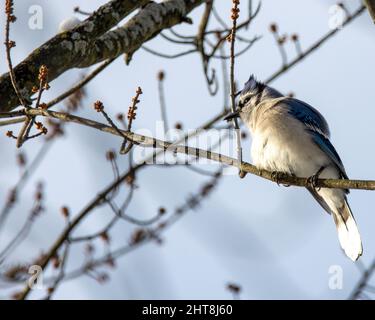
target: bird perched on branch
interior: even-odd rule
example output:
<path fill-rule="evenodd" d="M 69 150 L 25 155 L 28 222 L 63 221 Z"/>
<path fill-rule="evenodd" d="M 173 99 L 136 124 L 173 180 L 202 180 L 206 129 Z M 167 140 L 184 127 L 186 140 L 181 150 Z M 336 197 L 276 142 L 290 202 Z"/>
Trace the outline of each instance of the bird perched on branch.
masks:
<path fill-rule="evenodd" d="M 336 150 L 329 140 L 330 134 L 328 124 L 322 115 L 315 109 L 303 101 L 284 96 L 276 90 L 258 81 L 252 75 L 240 93 L 236 111 L 228 115 L 225 119 L 229 120 L 239 116 L 249 129 L 252 136 L 251 154 L 254 163 L 258 168 L 267 170 L 276 173 L 284 173 L 300 177 L 309 177 L 310 184 L 307 188 L 316 200 L 333 218 L 337 229 L 339 241 L 344 252 L 351 260 L 355 261 L 363 254 L 361 239 L 354 217 L 347 201 L 348 190 L 323 188 L 317 189 L 315 185 L 317 178 L 348 179 L 344 166 Z"/>

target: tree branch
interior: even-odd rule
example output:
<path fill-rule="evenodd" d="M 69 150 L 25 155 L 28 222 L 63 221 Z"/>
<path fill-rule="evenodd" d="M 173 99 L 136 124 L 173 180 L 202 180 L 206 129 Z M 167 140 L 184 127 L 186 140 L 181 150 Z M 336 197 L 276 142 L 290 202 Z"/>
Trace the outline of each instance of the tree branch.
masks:
<path fill-rule="evenodd" d="M 204 0 L 170 0 L 159 3 L 149 3 L 124 25 L 112 31 L 107 31 L 137 8 L 147 3 L 147 0 L 137 1 L 114 0 L 98 9 L 93 15 L 71 30 L 57 35 L 31 53 L 27 58 L 13 69 L 21 92 L 24 96 L 32 96 L 31 88 L 37 84 L 38 69 L 43 63 L 49 68 L 49 81 L 54 80 L 66 71 L 75 68 L 84 68 L 107 59 L 115 58 L 124 53 L 132 54 L 145 42 L 151 39 L 162 30 L 182 22 L 190 11 L 204 2 Z M 9 73 L 0 76 L 0 111 L 10 111 L 19 105 L 19 101 L 13 89 Z"/>
<path fill-rule="evenodd" d="M 162 149 L 166 151 L 194 156 L 198 158 L 211 160 L 217 162 L 236 167 L 247 173 L 250 173 L 271 181 L 281 184 L 303 187 L 307 187 L 311 185 L 308 177 L 297 177 L 281 173 L 276 178 L 274 173 L 269 171 L 259 169 L 251 164 L 243 161 L 240 167 L 238 160 L 218 153 L 165 141 L 123 130 L 117 129 L 95 121 L 66 113 L 39 109 L 31 109 L 24 113 L 30 116 L 42 116 L 75 123 L 86 126 L 121 137 L 125 137 L 130 141 L 140 146 Z M 315 187 L 320 188 L 358 189 L 367 190 L 375 190 L 375 181 L 371 180 L 355 180 L 333 179 L 318 179 Z"/>

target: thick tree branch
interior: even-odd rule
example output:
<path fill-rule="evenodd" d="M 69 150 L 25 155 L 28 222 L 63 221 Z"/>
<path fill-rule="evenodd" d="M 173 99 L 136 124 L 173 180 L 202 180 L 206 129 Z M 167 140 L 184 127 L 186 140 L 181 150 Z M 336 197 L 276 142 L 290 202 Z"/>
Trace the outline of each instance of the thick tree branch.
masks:
<path fill-rule="evenodd" d="M 137 8 L 149 1 L 136 1 L 114 0 L 103 6 L 74 29 L 57 35 L 31 53 L 27 58 L 13 69 L 22 95 L 27 98 L 32 95 L 31 90 L 33 86 L 37 84 L 37 78 L 39 67 L 43 64 L 49 68 L 49 81 L 53 80 L 69 69 L 87 67 L 107 59 L 115 58 L 124 53 L 132 53 L 139 49 L 143 43 L 151 39 L 163 29 L 168 28 L 185 20 L 186 15 L 192 10 L 204 2 L 204 0 L 170 0 L 159 3 L 150 3 L 142 9 L 123 26 L 111 31 L 107 31 Z M 9 73 L 0 76 L 0 111 L 10 111 L 19 105 L 19 101 L 13 89 Z"/>
<path fill-rule="evenodd" d="M 153 38 L 161 31 L 184 21 L 187 14 L 197 6 L 204 2 L 204 0 L 169 0 L 159 4 L 155 3 L 150 3 L 134 17 L 128 21 L 125 25 L 105 34 L 95 42 L 93 46 L 88 49 L 85 54 L 85 58 L 79 63 L 79 67 L 86 67 L 103 60 L 116 57 L 122 54 L 132 54 L 141 47 L 143 43 Z"/>

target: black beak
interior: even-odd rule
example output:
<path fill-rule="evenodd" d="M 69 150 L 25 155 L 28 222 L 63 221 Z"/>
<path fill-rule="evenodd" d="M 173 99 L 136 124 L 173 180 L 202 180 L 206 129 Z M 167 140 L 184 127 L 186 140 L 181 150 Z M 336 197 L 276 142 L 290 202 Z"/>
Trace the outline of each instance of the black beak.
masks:
<path fill-rule="evenodd" d="M 231 113 L 226 116 L 223 120 L 227 121 L 231 120 L 235 118 L 238 118 L 240 116 L 239 113 L 240 111 L 238 110 L 236 111 Z"/>

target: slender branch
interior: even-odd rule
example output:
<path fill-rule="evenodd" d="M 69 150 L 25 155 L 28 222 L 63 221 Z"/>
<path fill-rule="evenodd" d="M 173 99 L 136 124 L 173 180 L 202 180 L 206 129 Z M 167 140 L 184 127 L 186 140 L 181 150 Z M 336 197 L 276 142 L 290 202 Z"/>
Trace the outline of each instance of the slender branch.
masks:
<path fill-rule="evenodd" d="M 109 230 L 115 225 L 118 220 L 119 222 L 119 218 L 118 216 L 114 216 L 106 226 L 102 229 L 94 233 L 87 235 L 80 236 L 69 238 L 69 241 L 70 243 L 87 241 L 94 240 L 92 239 L 98 238 L 104 233 L 108 233 Z"/>
<path fill-rule="evenodd" d="M 46 102 L 45 108 L 49 109 L 53 106 L 63 101 L 70 96 L 85 86 L 93 79 L 112 63 L 115 59 L 109 59 L 101 64 L 89 74 L 76 84 L 58 96 L 47 103 Z M 0 122 L 0 126 L 4 126 L 23 122 L 27 119 L 24 117 L 21 118 L 3 121 Z M 0 113 L 0 118 L 5 117 L 2 115 L 9 115 L 9 113 Z M 12 113 L 13 117 L 18 117 L 17 113 Z"/>
<path fill-rule="evenodd" d="M 20 91 L 13 68 L 10 50 L 15 46 L 15 42 L 10 40 L 10 24 L 15 22 L 16 18 L 13 13 L 14 10 L 13 5 L 13 0 L 6 0 L 5 9 L 6 16 L 5 35 L 5 42 L 4 42 L 6 49 L 6 59 L 8 67 L 10 79 L 13 88 L 20 103 L 26 108 L 28 107 L 28 104 L 26 103 L 22 94 Z"/>
<path fill-rule="evenodd" d="M 65 280 L 71 280 L 83 274 L 87 274 L 87 271 L 107 263 L 127 254 L 144 245 L 156 239 L 159 239 L 160 234 L 165 231 L 176 223 L 188 212 L 197 208 L 201 204 L 203 200 L 207 198 L 212 192 L 222 176 L 222 168 L 220 168 L 212 178 L 206 183 L 193 195 L 186 200 L 185 203 L 176 208 L 173 215 L 161 222 L 155 227 L 147 229 L 138 229 L 138 231 L 131 239 L 130 243 L 114 250 L 92 261 L 88 262 L 82 266 L 66 274 Z M 47 278 L 46 282 L 48 282 Z"/>
<path fill-rule="evenodd" d="M 200 149 L 165 141 L 123 130 L 117 129 L 95 121 L 66 113 L 47 110 L 36 109 L 32 109 L 26 112 L 31 116 L 42 116 L 79 124 L 121 137 L 126 137 L 126 139 L 138 145 L 161 149 L 166 151 L 194 156 L 198 158 L 206 159 L 243 169 L 244 172 L 250 173 L 274 182 L 281 184 L 305 187 L 310 186 L 309 177 L 296 177 L 281 173 L 275 178 L 275 174 L 269 171 L 259 169 L 249 163 L 242 162 L 241 167 L 238 160 L 218 153 Z M 354 189 L 371 190 L 375 190 L 375 181 L 371 180 L 355 180 L 333 179 L 318 179 L 315 187 L 326 188 Z"/>
<path fill-rule="evenodd" d="M 232 12 L 231 16 L 232 22 L 232 28 L 229 40 L 230 40 L 230 83 L 231 111 L 235 113 L 236 107 L 235 100 L 235 96 L 236 92 L 234 75 L 235 59 L 235 40 L 236 36 L 237 20 L 239 16 L 239 10 L 238 6 L 239 4 L 239 0 L 232 0 L 233 5 L 232 8 Z M 241 136 L 240 127 L 239 127 L 237 118 L 233 118 L 232 122 L 234 127 L 236 136 L 237 152 L 237 158 L 239 163 L 242 163 L 242 157 Z M 241 168 L 240 167 L 239 174 L 241 178 L 242 174 Z"/>
<path fill-rule="evenodd" d="M 37 167 L 40 165 L 50 149 L 53 140 L 47 140 L 40 149 L 37 154 L 33 160 L 28 166 L 21 176 L 16 184 L 12 189 L 12 194 L 13 192 L 16 198 L 17 198 L 24 187 L 27 181 L 31 176 L 33 172 L 35 172 Z M 0 211 L 0 232 L 4 226 L 4 225 L 12 207 L 14 203 L 10 203 L 7 201 L 4 206 Z"/>
<path fill-rule="evenodd" d="M 117 180 L 112 183 L 100 193 L 91 201 L 85 207 L 69 224 L 58 237 L 45 256 L 40 264 L 41 268 L 44 270 L 49 263 L 51 259 L 69 237 L 70 234 L 80 222 L 98 206 L 104 201 L 106 196 L 119 186 L 124 181 L 134 176 L 134 172 L 145 167 L 149 160 L 151 160 L 163 153 L 163 149 L 158 151 L 155 151 L 149 156 L 144 159 L 144 161 L 135 166 L 133 166 Z M 176 144 L 188 138 L 198 135 L 201 131 L 211 127 L 224 116 L 220 113 L 219 115 L 208 121 L 201 126 L 199 130 L 189 133 L 177 141 Z M 30 286 L 26 286 L 18 298 L 21 300 L 26 299 L 31 290 Z M 109 129 L 118 134 L 117 130 L 107 126 Z"/>
<path fill-rule="evenodd" d="M 153 55 L 168 59 L 173 59 L 177 58 L 197 52 L 197 49 L 192 49 L 188 50 L 175 54 L 167 54 L 151 49 L 146 46 L 142 46 L 141 48 L 147 52 L 153 54 Z"/>
<path fill-rule="evenodd" d="M 353 290 L 348 299 L 350 300 L 354 300 L 360 298 L 361 295 L 363 295 L 363 292 L 366 287 L 368 284 L 368 282 L 375 271 L 375 259 L 374 259 L 371 264 L 362 274 L 362 276 Z"/>
<path fill-rule="evenodd" d="M 165 72 L 161 70 L 158 74 L 157 78 L 158 82 L 158 87 L 159 101 L 161 113 L 161 117 L 163 122 L 164 133 L 167 133 L 169 128 L 167 113 L 166 101 L 165 99 L 164 88 Z"/>
<path fill-rule="evenodd" d="M 341 30 L 339 29 L 341 28 L 337 28 L 332 30 L 325 35 L 312 45 L 306 50 L 301 54 L 287 64 L 281 68 L 267 79 L 266 81 L 267 83 L 271 82 L 277 78 L 286 71 L 288 70 L 302 60 L 311 53 L 315 51 L 317 49 L 323 44 Z M 365 6 L 361 6 L 360 8 L 355 11 L 352 15 L 347 17 L 348 18 L 344 21 L 343 26 L 345 26 L 351 22 L 365 11 Z"/>
<path fill-rule="evenodd" d="M 65 267 L 68 259 L 69 253 L 70 245 L 68 242 L 65 247 L 63 255 L 61 259 L 60 266 L 59 274 L 58 275 L 54 280 L 52 286 L 51 285 L 48 289 L 48 293 L 45 299 L 46 300 L 50 300 L 55 292 L 56 292 L 57 288 L 61 283 L 64 279 L 65 275 Z"/>

